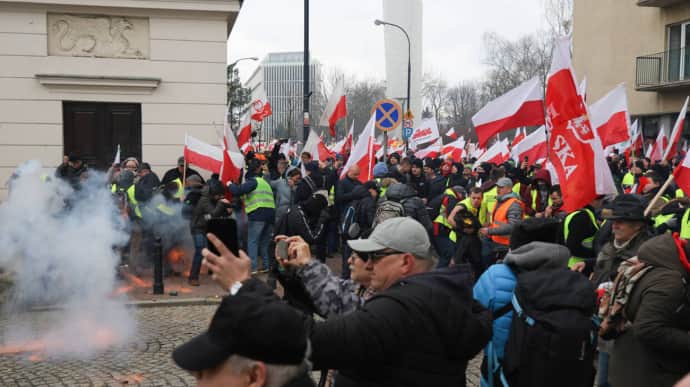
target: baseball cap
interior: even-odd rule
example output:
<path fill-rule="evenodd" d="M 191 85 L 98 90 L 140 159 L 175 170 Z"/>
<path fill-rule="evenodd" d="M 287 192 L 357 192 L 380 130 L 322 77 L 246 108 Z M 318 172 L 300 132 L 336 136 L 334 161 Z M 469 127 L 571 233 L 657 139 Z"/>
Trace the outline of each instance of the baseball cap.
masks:
<path fill-rule="evenodd" d="M 214 368 L 234 354 L 270 364 L 281 365 L 296 365 L 301 364 L 306 354 L 307 346 L 307 332 L 299 313 L 291 307 L 278 301 L 239 293 L 234 296 L 228 296 L 223 299 L 212 319 L 208 330 L 175 349 L 172 356 L 177 365 L 186 370 L 199 371 Z"/>
<path fill-rule="evenodd" d="M 499 178 L 496 184 L 499 187 L 506 187 L 514 185 L 511 179 L 506 177 L 501 177 L 503 178 Z"/>
<path fill-rule="evenodd" d="M 182 156 L 178 158 L 177 163 L 178 166 L 183 166 L 185 164 L 185 160 L 184 156 Z"/>
<path fill-rule="evenodd" d="M 431 258 L 430 251 L 430 242 L 425 228 L 417 221 L 409 217 L 396 217 L 387 220 L 376 226 L 370 236 L 366 239 L 349 240 L 347 243 L 354 251 L 366 253 L 378 251 L 386 249 L 391 249 L 400 252 L 411 253 L 420 258 Z"/>

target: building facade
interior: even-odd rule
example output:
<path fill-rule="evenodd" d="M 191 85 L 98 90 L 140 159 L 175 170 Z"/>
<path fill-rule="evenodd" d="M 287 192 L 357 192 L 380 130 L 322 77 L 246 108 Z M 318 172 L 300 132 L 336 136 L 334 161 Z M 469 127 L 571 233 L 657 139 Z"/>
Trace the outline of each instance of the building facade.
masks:
<path fill-rule="evenodd" d="M 682 0 L 639 0 L 613 1 L 579 0 L 574 2 L 573 41 L 573 63 L 578 76 L 587 76 L 587 99 L 591 104 L 622 82 L 626 83 L 629 108 L 633 119 L 639 118 L 646 137 L 654 137 L 662 126 L 669 132 L 686 97 L 690 94 L 690 50 L 690 28 L 690 3 Z M 688 137 L 688 119 L 683 136 Z"/>
<path fill-rule="evenodd" d="M 244 85 L 252 90 L 252 101 L 264 91 L 272 107 L 272 115 L 263 120 L 261 124 L 255 127 L 261 141 L 269 141 L 275 138 L 288 137 L 295 139 L 302 139 L 303 125 L 303 99 L 304 61 L 303 52 L 268 53 Z M 321 65 L 317 60 L 310 58 L 310 89 L 312 93 L 310 101 L 311 126 L 317 125 L 324 105 L 323 99 Z"/>
<path fill-rule="evenodd" d="M 5 183 L 18 164 L 30 159 L 39 159 L 50 174 L 62 161 L 64 154 L 79 154 L 94 168 L 106 169 L 112 161 L 119 144 L 122 150 L 122 157 L 134 156 L 149 162 L 158 174 L 174 166 L 183 149 L 185 132 L 215 145 L 217 141 L 216 129 L 222 128 L 225 113 L 227 40 L 240 8 L 240 0 L 50 0 L 34 1 L 0 1 L 0 200 L 6 196 Z"/>

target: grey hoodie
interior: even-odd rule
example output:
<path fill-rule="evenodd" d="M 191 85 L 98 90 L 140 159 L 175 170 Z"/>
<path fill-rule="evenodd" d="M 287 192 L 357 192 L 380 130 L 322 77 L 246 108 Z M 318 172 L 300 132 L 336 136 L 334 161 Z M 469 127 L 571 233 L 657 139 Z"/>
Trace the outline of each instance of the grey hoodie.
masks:
<path fill-rule="evenodd" d="M 570 256 L 570 252 L 568 248 L 562 245 L 551 243 L 536 241 L 523 245 L 516 249 L 510 251 L 505 257 L 503 262 L 508 265 L 513 267 L 520 271 L 529 271 L 544 268 L 548 268 L 552 269 L 559 268 L 567 268 Z"/>

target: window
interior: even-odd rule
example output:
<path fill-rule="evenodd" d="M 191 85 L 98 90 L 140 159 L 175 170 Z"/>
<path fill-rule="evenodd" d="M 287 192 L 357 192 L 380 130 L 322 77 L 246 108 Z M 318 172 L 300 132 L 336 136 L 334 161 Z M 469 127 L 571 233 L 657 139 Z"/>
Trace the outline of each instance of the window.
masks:
<path fill-rule="evenodd" d="M 677 81 L 690 79 L 690 55 L 689 57 L 690 49 L 690 22 L 686 22 L 679 24 L 669 26 L 668 31 L 668 77 L 669 81 Z"/>

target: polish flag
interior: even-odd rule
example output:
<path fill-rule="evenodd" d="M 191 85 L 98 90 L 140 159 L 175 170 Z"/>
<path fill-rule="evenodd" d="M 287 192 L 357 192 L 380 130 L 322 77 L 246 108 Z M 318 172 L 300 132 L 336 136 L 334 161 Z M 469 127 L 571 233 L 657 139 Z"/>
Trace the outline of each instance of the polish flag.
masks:
<path fill-rule="evenodd" d="M 243 154 L 241 153 L 234 135 L 227 120 L 225 119 L 223 135 L 223 160 L 220 172 L 220 178 L 222 183 L 227 186 L 228 182 L 239 183 L 245 164 L 245 160 Z M 229 198 L 229 194 L 225 196 Z"/>
<path fill-rule="evenodd" d="M 464 137 L 461 136 L 460 138 L 450 143 L 443 146 L 441 152 L 445 156 L 449 156 L 456 162 L 461 162 L 464 151 L 465 146 L 465 142 Z"/>
<path fill-rule="evenodd" d="M 373 148 L 375 139 L 375 125 L 376 119 L 375 114 L 373 114 L 357 140 L 340 176 L 340 180 L 345 177 L 347 172 L 352 165 L 358 165 L 360 169 L 360 174 L 358 180 L 363 183 L 373 179 L 373 165 L 375 162 L 375 152 Z"/>
<path fill-rule="evenodd" d="M 438 139 L 428 146 L 423 149 L 419 150 L 415 153 L 415 158 L 422 159 L 428 157 L 434 158 L 441 154 L 443 144 L 440 136 Z"/>
<path fill-rule="evenodd" d="M 519 165 L 526 157 L 529 163 L 534 164 L 547 157 L 547 150 L 548 146 L 545 126 L 541 126 L 541 127 L 526 137 L 516 145 L 512 147 L 511 152 L 512 158 Z"/>
<path fill-rule="evenodd" d="M 501 141 L 497 141 L 487 150 L 481 155 L 474 164 L 478 165 L 484 162 L 493 163 L 497 165 L 502 164 L 510 158 L 510 151 L 508 147 L 509 140 L 505 138 Z"/>
<path fill-rule="evenodd" d="M 649 147 L 645 156 L 651 160 L 652 162 L 661 160 L 663 156 L 664 151 L 668 144 L 668 136 L 667 138 L 665 127 L 661 126 L 657 135 L 655 142 Z"/>
<path fill-rule="evenodd" d="M 522 132 L 520 128 L 519 127 L 516 131 L 515 136 L 511 145 L 511 148 L 515 147 L 518 143 L 522 141 L 526 136 L 526 128 L 522 128 Z"/>
<path fill-rule="evenodd" d="M 454 129 L 455 128 L 450 128 L 445 135 L 448 137 L 452 138 L 451 139 L 455 140 L 457 139 L 457 135 Z"/>
<path fill-rule="evenodd" d="M 321 138 L 314 129 L 310 129 L 310 132 L 306 142 L 302 150 L 304 152 L 309 152 L 314 159 L 318 159 L 320 161 L 326 161 L 327 158 L 331 157 L 335 158 L 335 153 L 328 149 L 323 143 Z"/>
<path fill-rule="evenodd" d="M 690 154 L 686 154 L 681 164 L 678 165 L 673 172 L 674 179 L 678 187 L 687 195 L 690 191 Z"/>
<path fill-rule="evenodd" d="M 620 84 L 597 102 L 589 106 L 591 126 L 596 129 L 596 131 L 601 141 L 602 146 L 605 147 L 627 141 L 630 137 L 630 121 L 624 84 Z"/>
<path fill-rule="evenodd" d="M 251 106 L 251 119 L 260 122 L 265 118 L 272 115 L 272 109 L 269 101 L 267 97 L 265 89 L 263 83 L 255 90 L 255 97 L 252 101 Z"/>
<path fill-rule="evenodd" d="M 609 193 L 602 191 L 615 190 L 608 166 L 603 155 L 603 151 L 591 126 L 587 114 L 587 108 L 576 86 L 570 55 L 570 38 L 564 37 L 557 40 L 553 53 L 551 67 L 547 78 L 545 102 L 546 106 L 546 121 L 550 134 L 548 142 L 550 150 L 549 157 L 560 183 L 564 202 L 563 209 L 569 212 L 583 207 L 593 200 L 599 194 Z"/>
<path fill-rule="evenodd" d="M 479 140 L 479 146 L 485 146 L 491 137 L 501 132 L 523 126 L 534 126 L 544 124 L 543 93 L 538 77 L 534 77 L 521 85 L 489 103 L 471 118 Z"/>
<path fill-rule="evenodd" d="M 237 134 L 237 143 L 239 148 L 242 149 L 247 147 L 251 140 L 252 127 L 252 123 L 250 118 L 247 114 L 242 118 L 239 130 Z"/>
<path fill-rule="evenodd" d="M 219 173 L 221 169 L 223 161 L 223 152 L 220 148 L 213 146 L 187 134 L 185 136 L 184 158 L 187 163 L 195 165 L 201 168 L 215 173 Z"/>
<path fill-rule="evenodd" d="M 344 83 L 342 77 L 336 84 L 334 89 L 329 98 L 325 109 L 319 121 L 319 125 L 329 127 L 331 137 L 336 137 L 335 126 L 338 120 L 346 117 L 347 113 L 346 98 L 344 90 Z"/>
<path fill-rule="evenodd" d="M 468 155 L 472 158 L 477 158 L 477 159 L 482 156 L 482 154 L 486 152 L 486 149 L 480 147 L 475 143 L 469 143 L 468 148 Z"/>
<path fill-rule="evenodd" d="M 670 160 L 677 154 L 677 150 L 678 146 L 684 126 L 684 124 L 687 112 L 688 102 L 690 101 L 690 97 L 687 97 L 685 101 L 684 105 L 678 117 L 671 133 L 669 144 L 665 149 L 662 160 Z"/>

